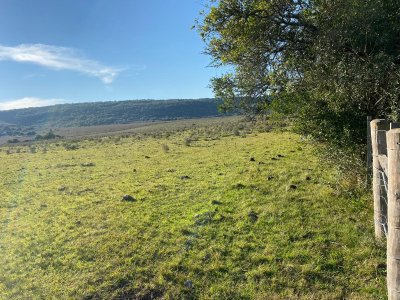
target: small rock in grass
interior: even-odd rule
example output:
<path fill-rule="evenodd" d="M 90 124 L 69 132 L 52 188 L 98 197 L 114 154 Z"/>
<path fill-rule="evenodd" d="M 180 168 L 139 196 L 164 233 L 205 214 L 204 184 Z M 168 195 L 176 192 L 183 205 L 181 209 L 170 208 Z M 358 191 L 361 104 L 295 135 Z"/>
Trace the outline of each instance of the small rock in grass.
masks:
<path fill-rule="evenodd" d="M 184 284 L 186 288 L 190 289 L 194 287 L 192 286 L 194 286 L 192 281 L 190 280 L 186 280 Z"/>
<path fill-rule="evenodd" d="M 183 176 L 181 176 L 180 179 L 183 180 L 187 180 L 192 178 L 186 175 Z"/>
<path fill-rule="evenodd" d="M 250 220 L 254 222 L 257 221 L 258 217 L 258 214 L 256 212 L 252 211 L 251 210 L 248 214 L 248 216 L 250 219 Z"/>
<path fill-rule="evenodd" d="M 255 162 L 255 158 L 253 156 L 252 158 L 251 156 L 250 161 Z"/>
<path fill-rule="evenodd" d="M 241 183 L 236 183 L 238 184 L 234 185 L 234 188 L 239 189 L 244 189 L 245 187 L 245 185 Z"/>
<path fill-rule="evenodd" d="M 183 235 L 190 235 L 193 233 L 187 229 L 182 229 L 181 232 Z"/>
<path fill-rule="evenodd" d="M 136 201 L 136 200 L 135 198 L 131 196 L 126 194 L 126 196 L 125 194 L 122 198 L 123 201 L 132 202 Z"/>
<path fill-rule="evenodd" d="M 288 186 L 287 185 L 286 191 L 293 190 L 297 189 L 297 185 L 292 184 Z"/>
<path fill-rule="evenodd" d="M 92 167 L 96 165 L 92 162 L 87 162 L 89 163 L 81 163 L 81 166 L 84 167 Z"/>
<path fill-rule="evenodd" d="M 215 205 L 219 205 L 223 203 L 217 200 L 213 200 L 212 199 L 211 204 Z"/>

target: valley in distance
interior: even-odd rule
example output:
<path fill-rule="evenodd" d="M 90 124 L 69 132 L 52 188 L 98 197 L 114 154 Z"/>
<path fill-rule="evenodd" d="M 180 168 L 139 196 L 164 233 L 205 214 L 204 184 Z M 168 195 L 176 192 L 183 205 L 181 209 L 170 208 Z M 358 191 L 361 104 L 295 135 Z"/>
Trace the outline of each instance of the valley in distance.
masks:
<path fill-rule="evenodd" d="M 201 99 L 144 100 L 136 100 L 116 101 L 63 104 L 51 106 L 0 111 L 0 144 L 24 142 L 35 140 L 42 140 L 53 139 L 58 136 L 67 138 L 107 134 L 121 134 L 125 132 L 135 132 L 139 128 L 157 124 L 168 121 L 197 118 L 207 118 L 221 116 L 228 116 L 233 114 L 223 114 L 218 111 L 218 100 L 210 98 Z M 46 136 L 50 131 L 55 134 Z"/>

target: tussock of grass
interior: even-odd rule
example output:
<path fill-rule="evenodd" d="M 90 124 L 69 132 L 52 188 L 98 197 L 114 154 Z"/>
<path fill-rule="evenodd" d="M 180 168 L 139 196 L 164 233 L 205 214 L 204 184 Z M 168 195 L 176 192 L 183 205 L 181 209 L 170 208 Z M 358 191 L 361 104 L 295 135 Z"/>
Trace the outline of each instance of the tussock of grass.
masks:
<path fill-rule="evenodd" d="M 63 144 L 36 144 L 34 153 L 27 147 L 19 147 L 20 151 L 0 151 L 0 188 L 0 299 L 73 298 L 194 299 L 385 299 L 384 247 L 373 239 L 371 198 L 368 192 L 356 199 L 335 196 L 333 170 L 319 162 L 312 154 L 312 148 L 301 142 L 299 137 L 289 132 L 274 131 L 247 135 L 246 139 L 238 135 L 192 139 L 188 147 L 184 141 L 191 133 L 187 130 L 166 137 L 152 138 L 123 137 L 116 141 L 107 138 L 74 142 L 73 150 Z M 131 195 L 136 201 L 120 201 L 124 195 Z"/>

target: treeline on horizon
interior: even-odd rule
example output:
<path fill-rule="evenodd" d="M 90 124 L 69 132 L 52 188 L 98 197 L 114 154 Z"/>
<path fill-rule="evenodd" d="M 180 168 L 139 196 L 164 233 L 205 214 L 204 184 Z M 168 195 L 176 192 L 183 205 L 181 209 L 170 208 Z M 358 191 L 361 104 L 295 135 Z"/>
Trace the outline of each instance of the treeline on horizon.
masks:
<path fill-rule="evenodd" d="M 4 111 L 0 111 L 0 135 L 4 135 L 14 132 L 16 127 L 20 126 L 25 127 L 32 127 L 43 126 L 56 128 L 117 124 L 123 124 L 135 122 L 156 121 L 174 120 L 188 118 L 196 118 L 218 116 L 222 114 L 218 111 L 218 100 L 211 98 L 204 98 L 202 99 L 184 99 L 162 100 L 133 100 L 83 103 L 65 104 L 43 107 L 28 108 Z"/>

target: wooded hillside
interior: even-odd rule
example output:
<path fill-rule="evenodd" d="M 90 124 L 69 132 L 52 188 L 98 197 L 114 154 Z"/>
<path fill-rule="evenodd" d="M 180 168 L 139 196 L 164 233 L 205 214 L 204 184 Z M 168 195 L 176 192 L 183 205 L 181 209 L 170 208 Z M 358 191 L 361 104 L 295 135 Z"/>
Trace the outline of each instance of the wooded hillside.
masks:
<path fill-rule="evenodd" d="M 20 109 L 7 111 L 0 111 L 0 135 L 8 132 L 8 136 L 19 127 L 45 126 L 50 127 L 61 127 L 84 126 L 131 123 L 139 121 L 170 120 L 189 118 L 209 117 L 219 115 L 217 100 L 207 98 L 206 99 L 168 100 L 134 100 L 84 103 L 66 104 L 44 107 Z"/>

